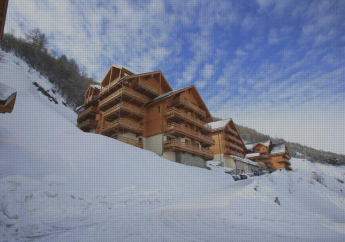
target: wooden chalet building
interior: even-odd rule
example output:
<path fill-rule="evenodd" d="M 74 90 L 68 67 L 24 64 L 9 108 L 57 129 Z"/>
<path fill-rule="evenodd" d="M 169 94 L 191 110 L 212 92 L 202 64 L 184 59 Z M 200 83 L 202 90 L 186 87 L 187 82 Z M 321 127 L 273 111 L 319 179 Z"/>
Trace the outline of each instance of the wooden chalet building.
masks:
<path fill-rule="evenodd" d="M 135 74 L 123 67 L 113 65 L 106 74 L 100 86 L 90 85 L 85 94 L 84 106 L 78 109 L 78 127 L 84 131 L 105 135 L 140 148 L 152 151 L 170 160 L 190 165 L 205 166 L 204 160 L 213 160 L 213 153 L 205 148 L 214 144 L 214 140 L 206 135 L 212 130 L 204 124 L 212 119 L 211 115 L 195 87 L 193 86 L 174 91 L 164 76 L 160 71 L 139 74 Z"/>
<path fill-rule="evenodd" d="M 2 38 L 4 33 L 5 23 L 7 11 L 8 4 L 8 0 L 0 0 L 0 39 Z"/>
<path fill-rule="evenodd" d="M 214 160 L 223 162 L 224 166 L 230 168 L 237 170 L 239 172 L 249 172 L 253 170 L 256 170 L 260 167 L 254 162 L 245 158 L 246 154 L 246 148 L 242 139 L 238 132 L 234 123 L 232 119 L 227 119 L 214 122 L 207 124 L 212 127 L 212 132 L 208 135 L 215 140 L 215 145 L 209 148 L 214 154 Z"/>
<path fill-rule="evenodd" d="M 213 138 L 208 136 L 211 131 L 211 127 L 205 123 L 213 120 L 211 115 L 195 86 L 191 86 L 167 93 L 156 98 L 146 104 L 147 115 L 146 124 L 147 149 L 153 151 L 167 159 L 188 165 L 204 167 L 206 160 L 213 160 L 213 154 L 208 147 L 212 146 L 216 143 Z"/>
<path fill-rule="evenodd" d="M 268 169 L 282 169 L 291 170 L 291 164 L 289 161 L 291 158 L 288 149 L 284 143 L 280 144 L 273 144 L 271 140 L 265 140 L 267 141 L 258 142 L 254 143 L 246 144 L 247 153 L 246 158 L 256 162 L 261 162 L 266 165 Z"/>

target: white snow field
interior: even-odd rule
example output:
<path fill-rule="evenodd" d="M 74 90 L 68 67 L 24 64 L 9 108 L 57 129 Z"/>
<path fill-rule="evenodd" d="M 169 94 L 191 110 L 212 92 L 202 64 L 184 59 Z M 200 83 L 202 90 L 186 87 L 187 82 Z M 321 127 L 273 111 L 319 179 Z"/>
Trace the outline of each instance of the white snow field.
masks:
<path fill-rule="evenodd" d="M 13 113 L 0 115 L 0 241 L 205 241 L 345 241 L 345 184 L 340 182 L 344 180 L 345 168 L 316 164 L 303 160 L 291 159 L 293 172 L 279 171 L 271 174 L 236 182 L 222 169 L 209 170 L 186 166 L 163 159 L 153 153 L 133 147 L 100 135 L 83 133 L 76 126 L 76 114 L 62 104 L 63 97 L 55 95 L 59 103 L 50 102 L 47 97 L 37 91 L 32 82 L 37 82 L 47 90 L 51 90 L 52 86 L 46 79 L 28 68 L 24 62 L 9 53 L 4 53 L 5 62 L 0 64 L 0 82 L 10 86 L 18 92 Z M 279 204 L 275 201 L 278 196 Z"/>

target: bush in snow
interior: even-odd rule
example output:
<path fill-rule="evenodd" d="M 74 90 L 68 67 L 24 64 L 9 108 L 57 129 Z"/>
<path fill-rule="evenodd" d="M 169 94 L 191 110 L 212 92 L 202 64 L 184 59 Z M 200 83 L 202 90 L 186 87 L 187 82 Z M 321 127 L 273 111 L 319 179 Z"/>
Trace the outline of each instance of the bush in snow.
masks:
<path fill-rule="evenodd" d="M 323 182 L 324 178 L 320 175 L 322 174 L 319 174 L 315 172 L 314 172 L 312 176 L 312 179 L 323 185 L 325 184 Z"/>

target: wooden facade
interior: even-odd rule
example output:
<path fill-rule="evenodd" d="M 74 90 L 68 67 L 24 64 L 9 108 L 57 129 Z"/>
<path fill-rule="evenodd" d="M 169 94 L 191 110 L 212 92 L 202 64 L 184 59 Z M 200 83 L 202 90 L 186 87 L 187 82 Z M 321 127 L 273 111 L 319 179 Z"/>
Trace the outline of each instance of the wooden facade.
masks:
<path fill-rule="evenodd" d="M 208 124 L 213 127 L 212 132 L 208 135 L 215 140 L 215 145 L 210 148 L 214 154 L 221 154 L 232 155 L 244 158 L 246 154 L 246 148 L 242 139 L 238 132 L 232 119 L 227 120 L 223 120 L 211 123 Z"/>
<path fill-rule="evenodd" d="M 189 153 L 201 157 L 205 160 L 213 160 L 213 153 L 208 148 L 216 143 L 213 139 L 214 138 L 207 136 L 211 129 L 207 124 L 208 121 L 212 120 L 212 117 L 195 86 L 189 86 L 154 99 L 146 105 L 146 111 L 147 113 L 145 123 L 147 125 L 145 129 L 145 137 L 152 137 L 160 134 L 164 134 L 163 140 L 162 155 L 166 152 L 176 152 Z"/>
<path fill-rule="evenodd" d="M 249 144 L 246 145 L 248 154 L 247 153 L 246 158 L 256 162 L 260 162 L 266 165 L 268 169 L 274 169 L 272 170 L 281 169 L 291 170 L 291 164 L 289 161 L 291 158 L 288 150 L 285 144 L 273 144 L 271 140 L 270 140 Z"/>
<path fill-rule="evenodd" d="M 6 17 L 7 14 L 8 0 L 0 0 L 0 40 L 3 37 L 5 25 Z"/>
<path fill-rule="evenodd" d="M 222 120 L 214 122 L 208 124 L 213 130 L 209 133 L 209 137 L 211 137 L 215 140 L 215 144 L 209 148 L 214 154 L 214 159 L 223 163 L 225 167 L 231 168 L 239 172 L 250 172 L 259 169 L 258 165 L 254 162 L 245 158 L 246 152 L 246 148 L 242 139 L 232 119 Z"/>
<path fill-rule="evenodd" d="M 102 81 L 99 87 L 91 84 L 85 93 L 85 99 L 83 107 L 78 109 L 78 127 L 84 131 L 105 135 L 140 148 L 151 150 L 161 155 L 168 152 L 175 152 L 186 153 L 200 157 L 205 160 L 213 160 L 213 154 L 207 147 L 214 145 L 214 140 L 207 135 L 211 130 L 210 126 L 205 125 L 207 122 L 212 121 L 212 117 L 195 86 L 192 86 L 175 91 L 173 91 L 170 85 L 164 76 L 160 71 L 140 74 L 134 74 L 125 68 L 113 65 L 109 70 Z"/>

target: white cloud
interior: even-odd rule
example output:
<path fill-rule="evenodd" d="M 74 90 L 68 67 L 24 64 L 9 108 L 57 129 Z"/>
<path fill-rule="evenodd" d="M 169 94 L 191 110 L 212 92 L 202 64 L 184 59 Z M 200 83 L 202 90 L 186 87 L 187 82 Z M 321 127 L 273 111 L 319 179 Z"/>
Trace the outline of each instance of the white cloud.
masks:
<path fill-rule="evenodd" d="M 269 33 L 268 38 L 269 45 L 270 44 L 276 44 L 280 42 L 279 38 L 278 37 L 278 33 L 276 28 L 272 28 Z"/>
<path fill-rule="evenodd" d="M 198 88 L 202 89 L 203 88 L 207 85 L 208 82 L 206 81 L 197 81 L 196 83 L 195 81 L 195 86 Z"/>
<path fill-rule="evenodd" d="M 203 69 L 202 72 L 203 77 L 207 80 L 211 78 L 214 74 L 215 70 L 214 72 L 214 66 L 210 64 L 205 64 Z"/>

